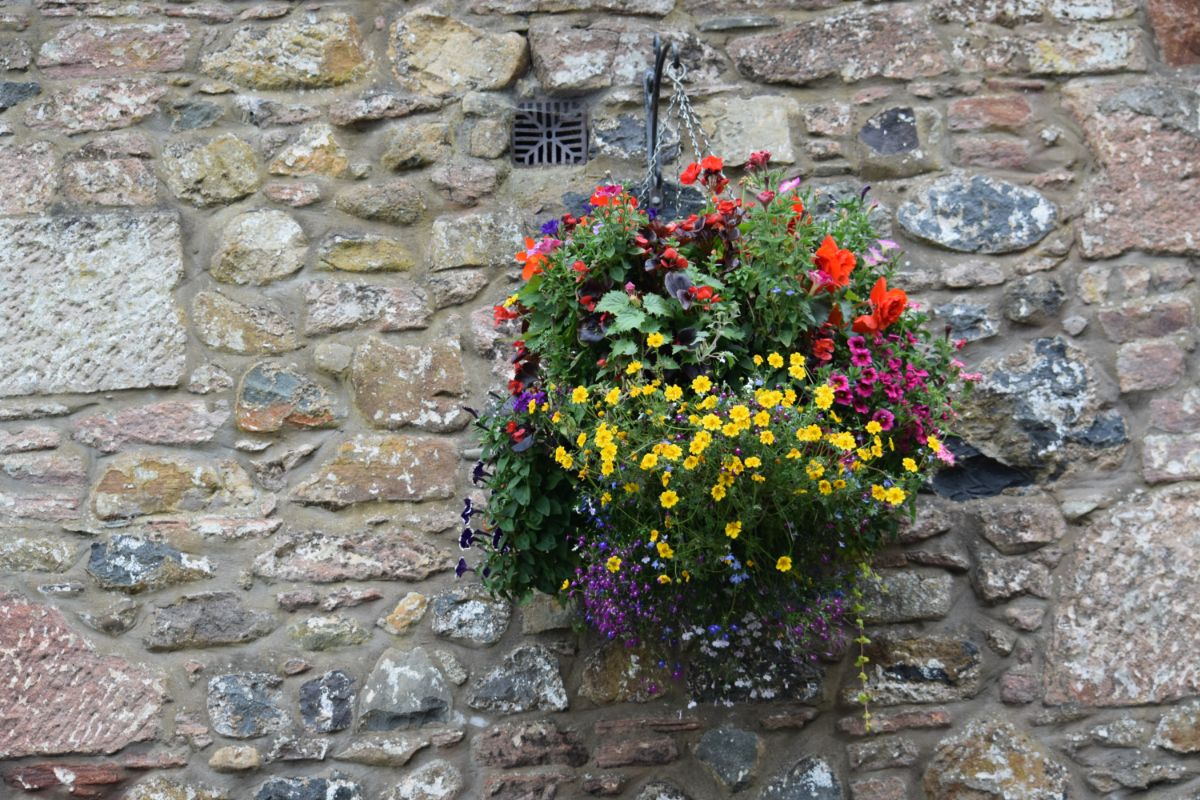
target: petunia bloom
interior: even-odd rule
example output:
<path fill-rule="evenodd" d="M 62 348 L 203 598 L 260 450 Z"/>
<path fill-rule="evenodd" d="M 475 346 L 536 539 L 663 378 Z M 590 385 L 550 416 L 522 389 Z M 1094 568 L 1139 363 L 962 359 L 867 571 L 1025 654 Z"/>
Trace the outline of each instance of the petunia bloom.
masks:
<path fill-rule="evenodd" d="M 907 295 L 902 289 L 887 289 L 886 277 L 879 277 L 870 294 L 871 314 L 858 316 L 854 321 L 853 330 L 857 333 L 881 333 L 888 327 L 899 319 L 907 305 Z"/>

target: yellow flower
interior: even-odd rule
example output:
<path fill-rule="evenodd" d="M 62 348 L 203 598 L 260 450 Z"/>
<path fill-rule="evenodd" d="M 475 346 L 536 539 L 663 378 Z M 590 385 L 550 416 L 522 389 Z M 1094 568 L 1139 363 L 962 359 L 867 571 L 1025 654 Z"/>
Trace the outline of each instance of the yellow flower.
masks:
<path fill-rule="evenodd" d="M 762 444 L 767 445 L 772 445 L 775 441 L 775 435 L 769 430 L 764 430 L 759 433 L 759 439 Z"/>
<path fill-rule="evenodd" d="M 781 355 L 777 352 L 773 352 L 768 355 L 767 360 L 770 366 L 774 368 L 778 368 L 783 367 L 784 361 Z"/>
<path fill-rule="evenodd" d="M 795 448 L 791 448 L 785 457 L 790 460 L 802 458 L 801 452 Z"/>
<path fill-rule="evenodd" d="M 835 394 L 833 388 L 827 385 L 822 385 L 815 390 L 814 395 L 814 400 L 819 409 L 825 410 L 831 407 Z"/>
<path fill-rule="evenodd" d="M 702 430 L 697 433 L 689 445 L 689 451 L 692 455 L 699 456 L 708 448 L 712 441 L 712 437 L 710 433 Z"/>
<path fill-rule="evenodd" d="M 564 591 L 568 589 L 570 584 L 569 578 L 564 580 L 560 587 L 560 591 Z"/>
<path fill-rule="evenodd" d="M 573 456 L 566 452 L 564 448 L 560 446 L 556 449 L 555 456 L 556 461 L 565 469 L 569 470 L 573 468 L 574 464 Z"/>
<path fill-rule="evenodd" d="M 931 451 L 936 453 L 940 452 L 942 446 L 939 439 L 935 436 L 931 435 L 927 437 L 927 443 Z"/>
<path fill-rule="evenodd" d="M 767 409 L 772 408 L 780 404 L 783 399 L 783 394 L 776 390 L 763 390 L 761 389 L 756 392 L 756 400 L 762 407 Z"/>
<path fill-rule="evenodd" d="M 665 341 L 664 336 L 659 332 L 653 332 L 647 336 L 646 342 L 649 347 L 654 348 L 660 347 Z"/>
<path fill-rule="evenodd" d="M 502 305 L 507 308 L 513 306 L 518 300 L 518 294 L 512 294 L 505 299 Z"/>
<path fill-rule="evenodd" d="M 902 463 L 905 470 L 909 472 L 914 473 L 918 471 L 918 467 L 914 459 L 908 457 L 904 458 Z"/>
<path fill-rule="evenodd" d="M 532 414 L 536 412 L 537 408 L 537 400 L 530 400 L 527 405 L 527 413 Z"/>
<path fill-rule="evenodd" d="M 902 504 L 905 500 L 907 496 L 906 492 L 900 487 L 895 486 L 888 489 L 886 493 L 885 501 L 891 505 L 896 506 Z"/>
<path fill-rule="evenodd" d="M 611 461 L 615 460 L 618 450 L 616 444 L 609 444 L 600 449 L 600 454 L 601 458 L 606 461 Z"/>
<path fill-rule="evenodd" d="M 753 362 L 756 366 L 760 366 L 764 360 L 762 356 L 757 354 L 753 356 Z"/>
<path fill-rule="evenodd" d="M 765 427 L 769 425 L 771 420 L 770 414 L 764 410 L 761 410 L 754 415 L 753 420 L 754 424 L 759 427 Z"/>
<path fill-rule="evenodd" d="M 796 352 L 792 352 L 789 356 L 789 362 L 790 366 L 795 367 L 797 366 L 802 367 L 806 365 L 806 359 L 803 354 Z"/>
<path fill-rule="evenodd" d="M 663 457 L 673 461 L 679 459 L 682 455 L 682 449 L 677 445 L 672 443 L 664 446 L 662 452 Z"/>
<path fill-rule="evenodd" d="M 800 381 L 804 380 L 807 376 L 807 372 L 804 366 L 791 365 L 788 370 L 789 375 L 795 380 Z"/>
<path fill-rule="evenodd" d="M 669 509 L 675 506 L 679 500 L 678 494 L 671 489 L 660 494 L 660 500 L 662 507 Z"/>
<path fill-rule="evenodd" d="M 743 463 L 749 468 L 757 468 L 761 466 L 762 462 L 760 458 L 756 456 L 750 456 L 745 459 Z"/>
<path fill-rule="evenodd" d="M 622 561 L 618 556 L 611 556 L 606 563 L 606 567 L 610 572 L 615 573 L 619 571 L 621 567 Z"/>
<path fill-rule="evenodd" d="M 683 391 L 679 386 L 672 384 L 673 385 L 668 385 L 664 391 L 665 396 L 668 401 L 674 402 L 679 400 L 683 396 Z"/>
<path fill-rule="evenodd" d="M 725 530 L 725 535 L 732 539 L 737 539 L 742 530 L 742 523 L 738 521 L 726 523 Z"/>
<path fill-rule="evenodd" d="M 685 582 L 689 582 L 691 577 L 689 572 L 687 570 L 683 570 L 680 575 L 684 578 Z"/>
<path fill-rule="evenodd" d="M 810 479 L 815 480 L 820 478 L 823 476 L 825 469 L 823 464 L 816 460 L 812 460 L 806 467 L 806 473 Z"/>
<path fill-rule="evenodd" d="M 722 428 L 722 433 L 729 438 L 734 438 L 741 432 L 741 428 L 737 423 L 731 422 L 725 424 Z"/>
<path fill-rule="evenodd" d="M 561 413 L 556 410 L 551 419 L 552 424 L 558 424 L 561 420 Z"/>
<path fill-rule="evenodd" d="M 642 362 L 635 360 L 629 364 L 625 371 L 626 375 L 632 375 L 636 373 L 641 370 L 643 366 Z"/>
<path fill-rule="evenodd" d="M 868 434 L 875 435 L 882 431 L 882 426 L 877 420 L 870 420 L 865 427 Z"/>
<path fill-rule="evenodd" d="M 813 423 L 808 426 L 797 430 L 796 435 L 797 439 L 803 442 L 812 442 L 819 441 L 823 434 L 821 428 Z"/>
<path fill-rule="evenodd" d="M 752 481 L 761 483 L 766 481 L 766 478 L 760 474 L 756 473 L 751 475 L 751 479 Z"/>
<path fill-rule="evenodd" d="M 734 422 L 743 423 L 749 420 L 751 416 L 750 410 L 744 405 L 739 404 L 734 406 L 730 409 L 730 417 Z"/>
<path fill-rule="evenodd" d="M 710 413 L 701 418 L 701 425 L 708 431 L 720 429 L 722 425 L 720 418 L 714 414 Z"/>
<path fill-rule="evenodd" d="M 611 502 L 612 498 L 611 494 L 605 491 L 600 498 L 601 505 L 604 506 L 608 505 Z"/>
<path fill-rule="evenodd" d="M 649 539 L 652 544 L 657 541 L 660 535 L 658 530 L 652 528 Z"/>
<path fill-rule="evenodd" d="M 668 486 L 672 476 L 672 473 L 669 471 L 665 471 L 660 475 L 661 485 L 665 488 Z"/>
<path fill-rule="evenodd" d="M 651 470 L 658 464 L 658 457 L 653 453 L 647 453 L 641 458 L 640 467 L 643 470 Z"/>
<path fill-rule="evenodd" d="M 846 481 L 842 479 L 838 479 L 833 482 L 833 489 L 840 490 L 846 488 Z"/>
<path fill-rule="evenodd" d="M 726 495 L 726 490 L 724 486 L 718 483 L 712 487 L 710 493 L 714 500 L 721 501 Z"/>
<path fill-rule="evenodd" d="M 780 556 L 776 563 L 776 569 L 781 572 L 789 572 L 792 568 L 792 559 L 787 556 Z"/>
<path fill-rule="evenodd" d="M 660 584 L 671 584 L 672 580 L 669 575 L 664 574 L 658 575 L 657 582 Z"/>
<path fill-rule="evenodd" d="M 632 494 L 637 493 L 640 489 L 639 484 L 631 483 L 625 483 L 623 486 L 623 491 L 627 494 Z"/>
<path fill-rule="evenodd" d="M 693 470 L 699 465 L 699 460 L 695 455 L 691 455 L 683 460 L 683 467 L 687 470 Z"/>
<path fill-rule="evenodd" d="M 657 551 L 660 557 L 666 559 L 671 559 L 674 555 L 674 551 L 666 541 L 659 541 L 656 546 Z"/>
<path fill-rule="evenodd" d="M 878 501 L 883 501 L 886 496 L 886 490 L 881 485 L 876 484 L 871 487 L 872 498 Z"/>
<path fill-rule="evenodd" d="M 706 375 L 699 375 L 691 382 L 691 387 L 696 394 L 704 394 L 710 391 L 712 387 L 712 382 Z"/>
<path fill-rule="evenodd" d="M 601 475 L 608 476 L 612 474 L 615 468 L 613 461 L 604 460 L 601 465 Z"/>
<path fill-rule="evenodd" d="M 786 407 L 790 408 L 790 407 L 794 406 L 797 396 L 796 392 L 793 389 L 789 388 L 784 391 L 782 404 Z"/>
<path fill-rule="evenodd" d="M 576 404 L 581 404 L 586 402 L 588 398 L 588 390 L 582 386 L 578 386 L 573 389 L 571 397 L 571 401 Z"/>
<path fill-rule="evenodd" d="M 856 443 L 853 435 L 844 431 L 843 432 L 831 433 L 826 436 L 827 440 L 836 447 L 845 452 L 855 449 Z"/>
<path fill-rule="evenodd" d="M 615 405 L 619 402 L 621 394 L 620 388 L 615 387 L 609 391 L 605 397 L 605 402 L 610 405 Z"/>
<path fill-rule="evenodd" d="M 828 495 L 832 493 L 832 487 L 831 483 L 827 480 L 821 480 L 818 484 L 818 489 L 822 495 Z"/>
<path fill-rule="evenodd" d="M 696 405 L 698 409 L 707 411 L 712 409 L 717 405 L 718 401 L 717 397 L 714 395 L 710 395 Z"/>

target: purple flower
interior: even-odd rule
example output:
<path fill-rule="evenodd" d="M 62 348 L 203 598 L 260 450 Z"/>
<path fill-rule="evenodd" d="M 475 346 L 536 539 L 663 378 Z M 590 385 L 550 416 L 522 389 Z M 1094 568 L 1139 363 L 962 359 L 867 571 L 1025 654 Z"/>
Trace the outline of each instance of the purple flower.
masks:
<path fill-rule="evenodd" d="M 895 418 L 893 413 L 886 409 L 877 409 L 872 416 L 872 419 L 880 424 L 883 431 L 890 431 L 893 427 Z"/>
<path fill-rule="evenodd" d="M 546 236 L 555 236 L 558 234 L 560 223 L 558 219 L 551 219 L 541 225 L 541 233 Z"/>
<path fill-rule="evenodd" d="M 455 574 L 457 578 L 461 578 L 467 571 L 473 571 L 468 566 L 465 558 L 460 558 L 455 570 Z"/>

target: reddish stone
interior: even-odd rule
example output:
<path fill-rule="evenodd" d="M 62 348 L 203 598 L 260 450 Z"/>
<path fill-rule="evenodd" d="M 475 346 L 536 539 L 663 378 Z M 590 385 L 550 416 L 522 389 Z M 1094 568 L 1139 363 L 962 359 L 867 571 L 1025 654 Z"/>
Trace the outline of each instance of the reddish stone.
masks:
<path fill-rule="evenodd" d="M 1200 693 L 1200 617 L 1196 613 L 1196 575 L 1200 569 L 1200 489 L 1194 484 L 1183 484 L 1158 490 L 1117 503 L 1110 511 L 1093 515 L 1072 549 L 1073 555 L 1059 570 L 1060 594 L 1050 625 L 1051 634 L 1045 652 L 1044 700 L 1048 705 L 1133 706 L 1167 703 Z M 1200 463 L 1200 437 L 1194 436 L 1193 446 Z M 1149 440 L 1177 438 L 1149 436 Z"/>
<path fill-rule="evenodd" d="M 1118 381 L 1121 392 L 1143 391 L 1166 388 L 1175 385 L 1183 378 L 1186 368 L 1186 351 L 1176 342 L 1169 339 L 1134 341 L 1118 348 L 1116 365 Z"/>
<path fill-rule="evenodd" d="M 431 182 L 442 190 L 451 201 L 462 206 L 474 206 L 482 197 L 494 193 L 506 175 L 493 163 L 486 161 L 473 162 L 443 164 L 434 168 L 429 175 Z"/>
<path fill-rule="evenodd" d="M 68 753 L 113 753 L 131 743 L 155 738 L 165 692 L 158 676 L 117 656 L 101 656 L 89 643 L 70 630 L 61 612 L 51 607 L 31 603 L 14 594 L 0 595 L 0 664 L 0 717 L 5 723 L 0 729 L 0 759 Z"/>
<path fill-rule="evenodd" d="M 187 767 L 189 759 L 187 750 L 177 751 L 166 750 L 159 752 L 135 753 L 123 757 L 120 764 L 127 769 L 134 770 L 144 770 L 177 769 Z M 207 732 L 207 725 L 203 728 Z"/>
<path fill-rule="evenodd" d="M 673 738 L 664 735 L 644 738 L 626 738 L 616 742 L 607 743 L 597 746 L 594 755 L 596 765 L 604 769 L 616 767 L 633 766 L 649 766 L 666 764 L 678 759 L 679 753 Z"/>
<path fill-rule="evenodd" d="M 1139 339 L 1158 338 L 1189 331 L 1195 323 L 1195 311 L 1191 301 L 1186 295 L 1171 295 L 1151 299 L 1130 301 L 1118 306 L 1107 306 L 1100 309 L 1096 317 L 1109 341 L 1123 343 Z"/>
<path fill-rule="evenodd" d="M 519 723 L 506 723 L 494 726 L 475 738 L 474 746 L 474 759 L 479 765 L 506 768 L 545 765 L 581 766 L 588 761 L 588 752 L 577 732 L 570 730 L 561 730 L 552 721 L 544 720 L 535 722 Z"/>
<path fill-rule="evenodd" d="M 238 388 L 235 413 L 237 427 L 243 431 L 270 432 L 278 431 L 286 424 L 302 428 L 328 427 L 336 423 L 333 397 L 325 387 L 295 370 L 270 363 L 260 363 L 251 368 L 242 378 Z"/>
<path fill-rule="evenodd" d="M 91 501 L 94 512 L 101 520 L 174 513 L 197 514 L 218 512 L 231 515 L 252 516 L 268 513 L 273 505 L 273 499 L 261 497 L 243 468 L 234 460 L 211 462 L 190 456 L 140 452 L 125 452 L 107 460 L 102 473 L 93 487 Z"/>
<path fill-rule="evenodd" d="M 1131 250 L 1194 255 L 1200 253 L 1200 217 L 1192 212 L 1200 203 L 1200 139 L 1195 122 L 1186 110 L 1196 103 L 1193 90 L 1162 83 L 1139 84 L 1116 80 L 1068 84 L 1063 91 L 1064 103 L 1084 130 L 1087 142 L 1095 154 L 1102 170 L 1087 191 L 1083 216 L 1076 228 L 1084 257 L 1106 258 Z"/>
<path fill-rule="evenodd" d="M 482 794 L 484 800 L 552 800 L 557 797 L 559 789 L 575 780 L 574 775 L 569 771 L 557 769 L 534 772 L 491 774 L 484 780 Z"/>
<path fill-rule="evenodd" d="M 183 24 L 148 24 L 102 25 L 91 22 L 79 22 L 61 29 L 40 47 L 36 63 L 45 73 L 55 77 L 75 77 L 144 72 L 168 72 L 182 69 L 185 65 L 189 35 Z"/>
<path fill-rule="evenodd" d="M 1150 404 L 1152 426 L 1160 430 L 1177 433 L 1183 433 L 1200 431 L 1200 389 L 1192 387 L 1182 397 L 1154 397 Z"/>
<path fill-rule="evenodd" d="M 54 521 L 68 520 L 78 516 L 86 493 L 87 469 L 80 454 L 56 451 L 41 453 L 32 452 L 9 455 L 0 460 L 0 471 L 10 479 L 13 485 L 0 490 L 0 512 L 14 517 Z"/>
<path fill-rule="evenodd" d="M 1193 0 L 1148 0 L 1146 8 L 1148 16 L 1165 63 L 1172 66 L 1181 66 L 1200 63 L 1200 9 Z"/>
<path fill-rule="evenodd" d="M 1005 673 L 1000 680 L 1000 698 L 1003 703 L 1011 705 L 1025 705 L 1033 702 L 1039 697 L 1041 688 L 1039 677 L 1025 668 L 1016 668 Z"/>
<path fill-rule="evenodd" d="M 259 555 L 253 562 L 253 574 L 275 580 L 326 583 L 345 581 L 394 580 L 419 581 L 439 572 L 449 570 L 453 565 L 449 554 L 429 541 L 423 535 L 387 529 L 372 529 L 344 534 L 311 531 L 288 532 L 278 535 L 270 550 Z M 308 598 L 301 592 L 294 592 L 288 600 L 298 604 Z"/>
<path fill-rule="evenodd" d="M 35 425 L 16 431 L 0 431 L 0 454 L 7 454 L 48 449 L 52 449 L 58 446 L 61 440 L 61 433 L 55 428 L 45 426 Z"/>
<path fill-rule="evenodd" d="M 1010 130 L 1020 128 L 1032 118 L 1032 110 L 1027 100 L 1019 95 L 993 95 L 958 99 L 948 104 L 947 119 L 949 129 L 955 131 L 972 131 L 994 129 L 1003 129 Z"/>
<path fill-rule="evenodd" d="M 335 125 L 348 126 L 385 119 L 400 118 L 411 114 L 439 110 L 445 101 L 436 97 L 417 95 L 406 95 L 388 92 L 381 92 L 358 98 L 339 101 L 329 106 L 326 112 L 327 118 Z"/>
<path fill-rule="evenodd" d="M 456 341 L 442 341 L 429 347 L 409 346 L 396 347 L 376 336 L 365 340 L 356 350 L 351 368 L 351 377 L 356 404 L 369 423 L 376 428 L 395 429 L 412 426 L 435 432 L 449 432 L 462 429 L 469 423 L 469 415 L 461 408 L 467 385 L 461 350 Z"/>
<path fill-rule="evenodd" d="M 105 453 L 117 452 L 129 443 L 144 444 L 181 445 L 199 444 L 211 441 L 220 427 L 229 419 L 230 414 L 226 404 L 220 404 L 211 412 L 203 401 L 166 401 L 159 403 L 134 407 L 83 417 L 74 423 L 73 439 Z"/>
<path fill-rule="evenodd" d="M 960 136 L 954 138 L 952 158 L 953 162 L 960 166 L 981 167 L 995 169 L 1022 170 L 1029 166 L 1031 159 L 1031 148 L 1025 140 L 995 136 Z"/>
<path fill-rule="evenodd" d="M 769 730 L 791 729 L 796 730 L 801 729 L 818 716 L 818 710 L 810 707 L 795 707 L 797 708 L 773 712 L 762 717 L 759 722 L 764 729 Z"/>
<path fill-rule="evenodd" d="M 321 193 L 320 186 L 314 183 L 295 182 L 266 184 L 263 189 L 264 195 L 273 201 L 285 204 L 292 207 L 304 207 L 321 201 Z"/>
<path fill-rule="evenodd" d="M 20 766 L 4 773 L 4 782 L 23 791 L 33 792 L 62 786 L 68 796 L 83 798 L 101 798 L 109 794 L 113 786 L 124 780 L 124 772 L 120 766 L 101 763 L 78 764 L 62 763 L 37 763 Z"/>
<path fill-rule="evenodd" d="M 44 211 L 50 203 L 57 185 L 54 155 L 48 143 L 40 142 L 26 145 L 0 145 L 0 184 L 5 188 L 0 194 L 0 214 L 24 214 Z"/>
<path fill-rule="evenodd" d="M 119 129 L 133 125 L 157 111 L 157 102 L 167 91 L 166 87 L 148 79 L 98 81 L 65 87 L 52 92 L 28 109 L 25 115 L 25 125 L 37 130 L 45 130 L 73 135 L 86 132 Z"/>
<path fill-rule="evenodd" d="M 1149 483 L 1157 483 L 1200 479 L 1200 433 L 1191 434 L 1153 435 L 1145 437 L 1143 448 L 1143 478 Z"/>
<path fill-rule="evenodd" d="M 802 23 L 783 32 L 738 38 L 729 44 L 728 50 L 739 71 L 748 78 L 762 82 L 801 85 L 836 75 L 848 83 L 874 77 L 908 80 L 942 74 L 950 68 L 950 63 L 924 10 L 920 8 L 902 7 L 876 11 L 849 11 Z M 903 36 L 896 35 L 896 31 L 905 31 Z"/>
<path fill-rule="evenodd" d="M 837 726 L 841 732 L 854 736 L 863 736 L 869 734 L 880 734 L 912 729 L 948 728 L 952 722 L 951 715 L 943 708 L 917 711 L 876 711 L 872 713 L 870 732 L 866 728 L 866 723 L 861 714 L 842 718 Z"/>
<path fill-rule="evenodd" d="M 584 774 L 581 789 L 587 794 L 595 796 L 618 796 L 625 787 L 626 779 L 622 773 L 600 773 L 598 774 Z"/>
<path fill-rule="evenodd" d="M 899 777 L 888 777 L 886 778 L 876 778 L 852 781 L 850 785 L 851 800 L 905 800 L 909 797 L 905 781 Z"/>
<path fill-rule="evenodd" d="M 83 160 L 70 162 L 64 166 L 63 173 L 64 188 L 69 199 L 75 203 L 104 206 L 149 206 L 155 204 L 157 197 L 157 180 L 152 170 L 143 160 L 136 158 L 123 158 L 104 160 Z"/>
<path fill-rule="evenodd" d="M 666 716 L 668 717 L 649 717 L 606 720 L 596 722 L 593 729 L 597 735 L 604 736 L 622 737 L 645 731 L 653 731 L 663 733 L 672 733 L 699 730 L 702 726 L 701 720 L 693 717 Z"/>

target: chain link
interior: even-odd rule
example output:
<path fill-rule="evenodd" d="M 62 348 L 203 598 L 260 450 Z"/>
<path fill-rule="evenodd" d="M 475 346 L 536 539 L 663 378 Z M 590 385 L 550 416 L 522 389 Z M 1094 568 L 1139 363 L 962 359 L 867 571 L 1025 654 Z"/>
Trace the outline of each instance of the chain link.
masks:
<path fill-rule="evenodd" d="M 672 90 L 667 108 L 659 118 L 660 132 L 665 129 L 667 121 L 673 118 L 677 121 L 677 138 L 681 153 L 683 144 L 681 132 L 685 132 L 697 161 L 710 152 L 711 146 L 705 133 L 699 117 L 686 92 L 687 69 L 685 65 L 672 63 L 665 64 L 664 75 L 672 84 Z M 648 194 L 654 183 L 654 169 L 656 165 L 661 168 L 663 158 L 668 148 L 667 137 L 659 134 L 656 138 L 656 148 L 648 162 L 646 174 L 642 182 L 642 194 Z"/>

